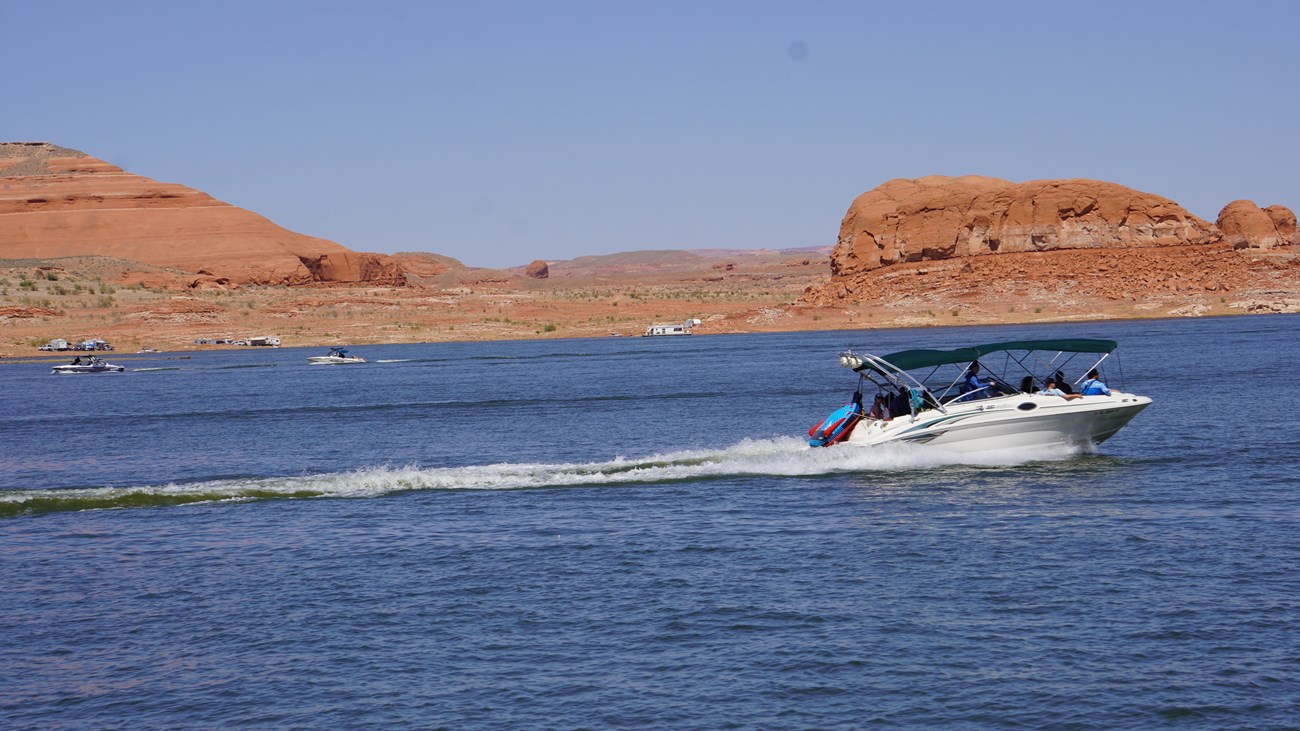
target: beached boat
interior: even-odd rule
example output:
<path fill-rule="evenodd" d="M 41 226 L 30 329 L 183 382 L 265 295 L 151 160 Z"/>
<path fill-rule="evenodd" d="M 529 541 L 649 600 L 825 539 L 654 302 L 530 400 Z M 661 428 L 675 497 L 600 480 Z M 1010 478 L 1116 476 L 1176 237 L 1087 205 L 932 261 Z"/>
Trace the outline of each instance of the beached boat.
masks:
<path fill-rule="evenodd" d="M 701 324 L 701 320 L 696 318 L 690 318 L 681 323 L 658 323 L 650 325 L 642 335 L 648 337 L 655 336 L 672 336 L 691 335 L 693 327 Z"/>
<path fill-rule="evenodd" d="M 347 349 L 343 348 L 332 348 L 326 356 L 312 356 L 308 358 L 309 364 L 343 364 L 366 363 L 366 359 L 359 356 L 350 355 Z"/>
<path fill-rule="evenodd" d="M 73 374 L 94 373 L 125 372 L 125 366 L 110 364 L 98 358 L 89 358 L 85 362 L 59 365 L 52 368 L 52 374 Z"/>
<path fill-rule="evenodd" d="M 810 430 L 811 444 L 824 447 L 835 443 L 869 446 L 901 442 L 927 444 L 958 452 L 989 451 L 1010 448 L 1076 447 L 1100 444 L 1116 433 L 1152 402 L 1150 398 L 1107 387 L 1101 367 L 1116 348 L 1115 341 L 1095 339 L 1059 339 L 999 342 L 952 350 L 908 350 L 884 356 L 846 352 L 840 356 L 840 363 L 860 376 L 852 402 Z M 1099 355 L 1082 367 L 1070 363 L 1079 354 Z M 1060 389 L 1079 392 L 1061 395 L 1044 387 L 1049 379 Z M 1073 383 L 1065 381 L 1065 371 L 1082 374 Z M 875 393 L 871 403 L 864 403 L 864 395 Z"/>

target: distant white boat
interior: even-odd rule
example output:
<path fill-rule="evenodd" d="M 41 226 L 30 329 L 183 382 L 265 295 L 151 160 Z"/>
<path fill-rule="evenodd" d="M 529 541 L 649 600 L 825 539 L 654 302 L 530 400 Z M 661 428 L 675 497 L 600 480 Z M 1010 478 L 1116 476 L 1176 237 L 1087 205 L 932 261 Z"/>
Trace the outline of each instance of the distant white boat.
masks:
<path fill-rule="evenodd" d="M 650 325 L 643 334 L 644 337 L 662 336 L 691 335 L 693 327 L 701 324 L 701 319 L 691 318 L 677 324 L 671 323 L 658 323 Z"/>
<path fill-rule="evenodd" d="M 309 364 L 346 364 L 363 363 L 368 362 L 363 357 L 350 355 L 347 349 L 343 348 L 332 348 L 328 354 L 324 356 L 312 356 L 308 358 Z"/>
<path fill-rule="evenodd" d="M 52 374 L 71 374 L 117 372 L 124 372 L 126 367 L 119 365 L 109 364 L 98 358 L 90 358 L 85 362 L 53 366 Z"/>

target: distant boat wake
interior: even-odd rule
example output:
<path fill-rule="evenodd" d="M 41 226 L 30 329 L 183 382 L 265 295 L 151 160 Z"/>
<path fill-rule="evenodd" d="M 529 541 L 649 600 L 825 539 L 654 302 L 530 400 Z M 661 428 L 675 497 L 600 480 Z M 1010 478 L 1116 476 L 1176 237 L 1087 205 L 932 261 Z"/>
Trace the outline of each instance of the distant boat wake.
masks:
<path fill-rule="evenodd" d="M 384 466 L 363 468 L 354 471 L 295 477 L 233 479 L 148 486 L 51 489 L 0 490 L 0 518 L 68 511 L 166 506 L 198 503 L 271 499 L 339 498 L 367 498 L 414 491 L 505 490 L 642 485 L 716 480 L 737 477 L 812 477 L 854 472 L 895 472 L 961 465 L 991 466 L 1070 458 L 1078 452 L 960 455 L 912 445 L 889 445 L 871 448 L 843 447 L 812 449 L 801 438 L 785 437 L 768 439 L 746 439 L 722 450 L 687 450 L 633 459 L 620 457 L 606 462 L 558 464 L 542 463 L 509 463 L 475 466 L 433 468 Z"/>

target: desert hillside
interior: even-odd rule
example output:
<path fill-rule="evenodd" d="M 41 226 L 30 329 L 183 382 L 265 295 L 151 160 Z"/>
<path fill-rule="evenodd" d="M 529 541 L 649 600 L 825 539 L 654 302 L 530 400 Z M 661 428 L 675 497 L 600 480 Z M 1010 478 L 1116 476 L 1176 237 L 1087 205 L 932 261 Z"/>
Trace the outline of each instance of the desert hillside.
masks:
<path fill-rule="evenodd" d="M 352 282 L 401 283 L 405 277 L 400 266 L 381 255 L 355 253 L 336 243 L 291 232 L 256 214 L 225 203 L 184 185 L 164 183 L 129 173 L 79 151 L 47 143 L 0 143 L 0 259 L 47 259 L 76 256 L 104 256 L 167 268 L 191 286 L 224 286 L 228 284 L 303 284 L 313 282 Z"/>

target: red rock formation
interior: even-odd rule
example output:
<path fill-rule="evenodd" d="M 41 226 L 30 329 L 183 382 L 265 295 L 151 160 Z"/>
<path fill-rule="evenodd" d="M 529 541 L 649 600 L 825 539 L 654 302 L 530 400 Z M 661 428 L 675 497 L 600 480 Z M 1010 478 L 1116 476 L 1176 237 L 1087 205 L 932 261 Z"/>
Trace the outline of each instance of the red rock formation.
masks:
<path fill-rule="evenodd" d="M 1281 205 L 1271 205 L 1263 209 L 1273 222 L 1280 236 L 1287 242 L 1300 244 L 1300 239 L 1297 238 L 1297 215 L 1290 209 Z"/>
<path fill-rule="evenodd" d="M 1270 249 L 1289 242 L 1290 236 L 1284 236 L 1279 231 L 1277 220 L 1249 200 L 1237 200 L 1231 202 L 1221 210 L 1216 223 L 1223 235 L 1225 241 L 1237 249 Z M 1289 210 L 1279 206 L 1284 213 L 1278 212 L 1274 213 L 1285 222 Z M 1291 231 L 1294 231 L 1294 214 L 1290 214 Z"/>
<path fill-rule="evenodd" d="M 401 265 L 390 257 L 373 254 L 366 254 L 347 251 L 342 253 L 330 254 L 322 254 L 317 257 L 299 257 L 317 282 L 359 283 L 363 282 L 394 285 L 405 284 L 405 274 Z"/>
<path fill-rule="evenodd" d="M 239 283 L 270 284 L 303 284 L 315 281 L 349 281 L 404 282 L 399 266 L 381 255 L 359 254 L 332 242 L 291 232 L 252 212 L 219 201 L 197 190 L 134 175 L 77 151 L 45 143 L 0 143 L 0 257 L 41 259 L 83 255 L 107 256 L 193 272 L 201 271 Z M 305 262 L 317 262 L 314 269 Z"/>
<path fill-rule="evenodd" d="M 549 277 L 549 269 L 546 261 L 540 260 L 536 260 L 527 265 L 525 271 L 525 275 L 531 278 L 538 279 L 545 279 Z"/>
<path fill-rule="evenodd" d="M 436 277 L 451 271 L 466 270 L 465 265 L 458 260 L 447 256 L 425 252 L 398 252 L 391 257 L 398 262 L 407 273 L 421 277 Z"/>
<path fill-rule="evenodd" d="M 839 240 L 832 254 L 832 271 L 836 275 L 865 271 L 903 261 L 940 260 L 952 257 L 1069 249 L 1164 246 L 1209 243 L 1219 238 L 1215 228 L 1167 199 L 1111 183 L 1080 179 L 1033 181 L 1019 184 L 980 176 L 961 177 L 931 176 L 919 179 L 890 181 L 856 199 L 842 222 Z"/>

